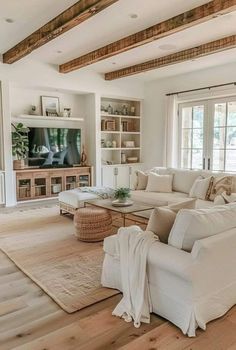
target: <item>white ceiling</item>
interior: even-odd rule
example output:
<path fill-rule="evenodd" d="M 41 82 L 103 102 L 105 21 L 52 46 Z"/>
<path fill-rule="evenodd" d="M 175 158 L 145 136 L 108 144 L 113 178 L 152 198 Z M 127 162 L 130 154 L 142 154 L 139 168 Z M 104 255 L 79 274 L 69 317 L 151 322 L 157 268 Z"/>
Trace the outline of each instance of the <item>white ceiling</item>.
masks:
<path fill-rule="evenodd" d="M 123 37 L 138 31 L 190 9 L 208 2 L 208 0 L 168 0 L 164 1 L 150 0 L 119 0 L 119 1 L 85 22 L 33 52 L 30 56 L 31 59 L 57 65 L 84 54 Z M 229 35 L 235 34 L 236 12 L 217 18 L 170 36 L 113 57 L 84 68 L 100 73 L 112 71 L 123 67 L 166 55 Z M 0 53 L 4 52 L 16 44 L 44 24 L 77 1 L 71 0 L 0 0 Z M 214 65 L 219 65 L 230 62 L 235 61 L 235 50 L 230 50 L 220 54 L 212 55 L 195 61 L 163 68 L 137 76 L 143 80 L 150 80 L 158 78 L 173 75 Z M 161 45 L 169 45 L 176 46 L 171 50 L 165 51 L 160 49 Z M 138 19 L 131 19 L 130 14 L 138 14 Z M 5 18 L 13 19 L 14 23 L 6 23 Z"/>

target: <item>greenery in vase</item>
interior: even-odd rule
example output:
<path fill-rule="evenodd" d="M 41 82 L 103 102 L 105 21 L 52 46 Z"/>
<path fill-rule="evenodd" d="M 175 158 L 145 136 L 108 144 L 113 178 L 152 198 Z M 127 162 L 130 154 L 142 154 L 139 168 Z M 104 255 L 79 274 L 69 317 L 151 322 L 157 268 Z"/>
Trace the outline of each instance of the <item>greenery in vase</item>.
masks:
<path fill-rule="evenodd" d="M 130 198 L 130 189 L 128 188 L 119 188 L 115 190 L 114 194 L 114 198 L 120 200 L 124 201 L 128 198 Z"/>
<path fill-rule="evenodd" d="M 17 158 L 19 160 L 25 159 L 29 150 L 29 144 L 28 137 L 27 135 L 30 130 L 25 126 L 21 123 L 15 124 L 17 125 L 12 124 L 13 129 L 12 134 L 12 152 L 13 156 Z"/>

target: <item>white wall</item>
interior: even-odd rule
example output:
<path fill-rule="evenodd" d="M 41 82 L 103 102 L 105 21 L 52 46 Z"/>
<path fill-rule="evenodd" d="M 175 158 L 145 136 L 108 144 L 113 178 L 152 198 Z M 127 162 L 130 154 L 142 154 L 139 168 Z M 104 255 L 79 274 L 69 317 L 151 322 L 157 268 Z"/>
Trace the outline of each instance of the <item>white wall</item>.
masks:
<path fill-rule="evenodd" d="M 30 109 L 32 105 L 35 105 L 37 109 L 36 112 L 37 115 L 42 115 L 41 106 L 41 96 L 54 96 L 59 98 L 60 110 L 62 112 L 64 108 L 71 108 L 72 115 L 70 116 L 74 117 L 85 118 L 85 102 L 84 95 L 80 95 L 71 93 L 65 93 L 57 91 L 53 91 L 33 88 L 19 87 L 13 85 L 10 89 L 11 111 L 11 116 L 16 116 L 22 114 L 29 114 Z"/>
<path fill-rule="evenodd" d="M 103 75 L 93 72 L 91 68 L 87 67 L 75 72 L 64 74 L 58 72 L 58 68 L 59 67 L 25 58 L 11 65 L 9 65 L 0 63 L 0 80 L 6 80 L 22 86 L 42 87 L 45 88 L 70 90 L 75 93 L 84 92 L 98 93 L 102 95 L 110 95 L 141 98 L 143 97 L 143 83 L 133 82 L 132 79 L 126 79 L 114 81 L 105 81 Z"/>
<path fill-rule="evenodd" d="M 180 75 L 169 78 L 152 81 L 145 84 L 144 105 L 144 112 L 145 120 L 143 124 L 143 137 L 144 141 L 143 150 L 143 159 L 148 167 L 157 166 L 163 166 L 163 161 L 165 134 L 166 99 L 166 94 L 172 92 L 180 91 L 213 85 L 222 84 L 236 81 L 236 63 L 226 65 Z M 198 98 L 197 96 L 206 97 L 215 93 L 206 91 L 204 95 L 200 92 L 193 95 L 189 94 L 185 99 Z M 218 95 L 226 95 L 228 90 L 227 87 L 225 90 L 221 89 L 218 93 Z M 229 93 L 233 93 L 231 89 Z"/>

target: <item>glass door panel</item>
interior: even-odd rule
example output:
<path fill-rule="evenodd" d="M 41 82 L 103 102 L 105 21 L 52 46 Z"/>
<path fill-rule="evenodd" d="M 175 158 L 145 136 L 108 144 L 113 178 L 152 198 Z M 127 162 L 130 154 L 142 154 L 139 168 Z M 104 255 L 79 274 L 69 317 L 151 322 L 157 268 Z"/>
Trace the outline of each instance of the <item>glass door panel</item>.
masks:
<path fill-rule="evenodd" d="M 203 169 L 204 164 L 203 163 L 205 142 L 204 138 L 205 126 L 205 103 L 195 103 L 193 104 L 183 105 L 180 109 L 180 147 L 180 167 L 190 169 Z"/>
<path fill-rule="evenodd" d="M 228 172 L 236 171 L 236 98 L 230 102 L 229 98 L 211 102 L 213 103 L 213 138 L 212 143 L 209 147 L 212 151 L 212 162 L 211 169 L 215 171 L 230 171 Z"/>

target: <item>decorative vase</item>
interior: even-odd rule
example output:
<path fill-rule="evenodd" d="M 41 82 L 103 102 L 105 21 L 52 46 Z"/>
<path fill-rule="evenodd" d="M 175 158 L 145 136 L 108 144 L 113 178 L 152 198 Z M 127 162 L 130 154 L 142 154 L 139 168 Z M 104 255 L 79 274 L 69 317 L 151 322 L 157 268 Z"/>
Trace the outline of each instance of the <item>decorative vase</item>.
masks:
<path fill-rule="evenodd" d="M 85 148 L 83 144 L 82 149 L 81 160 L 81 164 L 82 166 L 86 166 L 87 156 L 85 152 Z"/>
<path fill-rule="evenodd" d="M 13 169 L 15 170 L 19 170 L 24 169 L 25 165 L 25 163 L 24 159 L 20 159 L 22 160 L 13 160 Z"/>
<path fill-rule="evenodd" d="M 117 202 L 122 203 L 123 203 L 123 204 L 127 202 L 128 198 L 127 197 L 125 198 L 119 198 L 118 197 Z"/>

